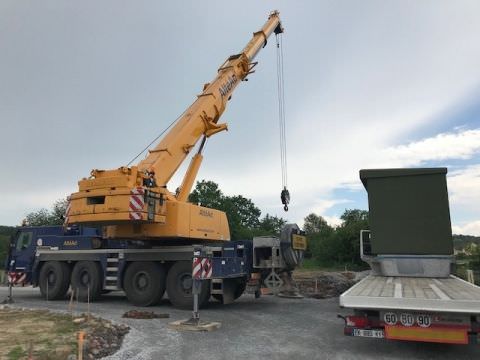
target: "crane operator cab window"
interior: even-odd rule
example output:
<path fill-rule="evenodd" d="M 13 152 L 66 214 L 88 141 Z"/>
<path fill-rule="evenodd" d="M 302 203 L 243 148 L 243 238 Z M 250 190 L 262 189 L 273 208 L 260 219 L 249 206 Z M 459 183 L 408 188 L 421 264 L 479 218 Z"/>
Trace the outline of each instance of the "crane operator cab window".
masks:
<path fill-rule="evenodd" d="M 31 232 L 23 232 L 19 234 L 16 244 L 16 249 L 17 251 L 21 251 L 26 249 L 31 245 L 32 241 L 33 233 Z"/>
<path fill-rule="evenodd" d="M 146 171 L 147 178 L 144 179 L 143 184 L 144 186 L 149 187 L 156 187 L 155 174 L 156 173 L 152 170 L 148 170 L 150 171 Z"/>

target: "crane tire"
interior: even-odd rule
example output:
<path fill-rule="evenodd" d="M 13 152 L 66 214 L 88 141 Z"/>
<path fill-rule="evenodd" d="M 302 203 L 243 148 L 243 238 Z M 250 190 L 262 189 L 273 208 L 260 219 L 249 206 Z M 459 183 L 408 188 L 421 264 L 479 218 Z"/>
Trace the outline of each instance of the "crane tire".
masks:
<path fill-rule="evenodd" d="M 238 299 L 244 292 L 246 288 L 247 283 L 246 279 L 242 278 L 243 279 L 224 279 L 224 281 L 227 280 L 235 280 L 237 284 L 236 285 L 234 292 L 234 300 Z M 221 303 L 223 303 L 223 295 L 221 294 L 212 294 L 213 298 Z"/>
<path fill-rule="evenodd" d="M 99 262 L 91 261 L 79 261 L 74 265 L 71 277 L 71 285 L 74 292 L 80 301 L 84 302 L 97 300 L 100 297 L 103 283 L 103 274 Z"/>
<path fill-rule="evenodd" d="M 166 281 L 166 273 L 164 267 L 158 263 L 147 261 L 139 261 L 133 262 L 127 267 L 124 278 L 124 289 L 129 302 L 137 306 L 149 306 L 157 304 L 161 299 L 165 293 Z"/>
<path fill-rule="evenodd" d="M 192 287 L 193 283 L 192 278 L 192 261 L 176 261 L 171 267 L 168 272 L 166 286 L 168 297 L 173 306 L 182 309 L 193 309 L 193 300 Z M 200 288 L 200 293 L 198 296 L 198 302 L 200 308 L 207 304 L 210 297 L 210 280 L 202 280 Z"/>
<path fill-rule="evenodd" d="M 68 290 L 70 283 L 70 276 L 71 270 L 67 263 L 56 261 L 47 261 L 41 268 L 39 276 L 39 286 L 42 297 L 48 300 L 58 300 L 64 298 Z"/>

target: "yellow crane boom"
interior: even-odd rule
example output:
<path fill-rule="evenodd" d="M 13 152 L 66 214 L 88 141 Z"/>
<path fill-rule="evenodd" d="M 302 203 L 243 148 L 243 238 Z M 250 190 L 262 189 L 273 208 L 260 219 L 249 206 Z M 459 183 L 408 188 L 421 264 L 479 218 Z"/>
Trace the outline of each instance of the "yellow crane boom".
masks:
<path fill-rule="evenodd" d="M 253 60 L 271 34 L 283 32 L 278 11 L 273 11 L 261 30 L 254 33 L 252 38 L 240 53 L 229 57 L 220 67 L 217 75 L 212 82 L 204 85 L 203 91 L 192 105 L 188 107 L 172 128 L 138 165 L 111 170 L 92 170 L 90 178 L 79 180 L 79 191 L 72 194 L 66 220 L 67 224 L 83 224 L 105 226 L 106 237 L 150 238 L 173 239 L 181 238 L 224 241 L 230 239 L 228 223 L 224 212 L 205 208 L 186 202 L 202 160 L 202 151 L 206 138 L 227 129 L 227 125 L 218 123 L 235 88 L 252 72 L 256 64 Z M 167 184 L 200 139 L 201 143 L 198 152 L 194 155 L 180 187 L 175 195 L 167 190 Z"/>

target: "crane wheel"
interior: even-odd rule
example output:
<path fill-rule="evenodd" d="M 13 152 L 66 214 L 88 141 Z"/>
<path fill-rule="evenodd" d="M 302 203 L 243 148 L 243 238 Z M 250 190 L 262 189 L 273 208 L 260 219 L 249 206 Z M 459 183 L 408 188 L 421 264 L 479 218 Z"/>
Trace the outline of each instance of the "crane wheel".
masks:
<path fill-rule="evenodd" d="M 129 302 L 137 306 L 149 306 L 154 305 L 159 302 L 165 293 L 166 281 L 166 273 L 164 267 L 158 263 L 146 261 L 138 261 L 130 264 L 125 272 L 124 281 L 124 289 Z"/>
<path fill-rule="evenodd" d="M 192 278 L 192 261 L 179 261 L 174 263 L 168 272 L 166 285 L 168 297 L 173 306 L 184 309 L 193 309 Z M 207 304 L 210 297 L 210 280 L 202 280 L 201 285 L 200 293 L 198 296 L 198 302 L 200 308 Z"/>
<path fill-rule="evenodd" d="M 55 261 L 48 261 L 41 268 L 39 276 L 39 286 L 42 297 L 48 300 L 56 300 L 64 298 L 68 290 L 70 283 L 70 276 L 71 270 L 67 263 Z"/>
<path fill-rule="evenodd" d="M 246 279 L 242 278 L 243 279 L 224 279 L 224 283 L 226 281 L 233 281 L 235 282 L 235 286 L 233 296 L 234 300 L 238 299 L 244 292 L 246 288 L 247 283 Z M 212 294 L 213 298 L 221 303 L 223 303 L 223 295 L 221 294 Z"/>
<path fill-rule="evenodd" d="M 99 263 L 94 261 L 79 261 L 74 266 L 71 277 L 71 285 L 73 290 L 77 295 L 79 300 L 83 302 L 92 301 L 96 300 L 100 297 L 102 288 L 103 276 L 101 268 Z"/>

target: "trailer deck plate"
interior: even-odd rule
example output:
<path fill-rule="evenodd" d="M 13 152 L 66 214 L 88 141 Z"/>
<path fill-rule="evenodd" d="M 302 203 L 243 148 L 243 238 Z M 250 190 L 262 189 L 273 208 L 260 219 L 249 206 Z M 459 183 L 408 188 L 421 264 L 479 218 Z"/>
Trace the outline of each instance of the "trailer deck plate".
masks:
<path fill-rule="evenodd" d="M 451 328 L 441 327 L 429 328 L 415 327 L 393 326 L 386 325 L 385 328 L 385 338 L 393 340 L 405 340 L 409 341 L 432 342 L 456 344 L 468 344 L 468 338 L 467 329 L 463 328 Z"/>
<path fill-rule="evenodd" d="M 480 314 L 480 287 L 474 285 L 452 275 L 448 278 L 427 278 L 374 276 L 370 275 L 349 289 L 340 296 L 340 306 L 348 308 L 383 310 L 381 309 L 410 310 L 426 312 Z"/>

